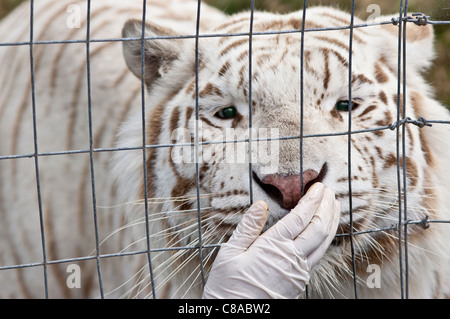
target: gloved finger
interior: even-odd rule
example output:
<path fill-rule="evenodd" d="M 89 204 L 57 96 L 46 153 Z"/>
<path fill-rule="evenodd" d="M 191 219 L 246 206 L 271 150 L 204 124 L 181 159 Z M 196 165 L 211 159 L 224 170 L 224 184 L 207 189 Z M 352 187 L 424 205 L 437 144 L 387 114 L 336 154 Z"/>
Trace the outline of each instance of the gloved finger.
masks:
<path fill-rule="evenodd" d="M 322 199 L 325 188 L 322 183 L 315 183 L 302 198 L 294 209 L 263 234 L 263 236 L 270 236 L 274 238 L 287 238 L 293 240 L 307 227 L 314 215 Z"/>
<path fill-rule="evenodd" d="M 231 237 L 227 242 L 227 246 L 231 245 L 236 248 L 243 252 L 257 239 L 261 232 L 267 220 L 268 216 L 268 208 L 267 204 L 263 201 L 256 201 L 247 211 L 242 218 L 242 219 L 233 233 Z"/>
<path fill-rule="evenodd" d="M 334 238 L 336 234 L 340 219 L 340 215 L 341 209 L 340 203 L 335 199 L 334 219 L 330 225 L 329 232 L 327 237 L 317 249 L 315 250 L 307 257 L 309 269 L 311 269 L 318 264 L 320 260 L 324 255 Z"/>
<path fill-rule="evenodd" d="M 328 236 L 330 232 L 330 226 L 333 222 L 335 215 L 336 206 L 335 205 L 335 194 L 330 188 L 325 188 L 324 195 L 309 225 L 294 241 L 295 247 L 300 251 L 303 256 L 308 256 L 322 244 Z"/>

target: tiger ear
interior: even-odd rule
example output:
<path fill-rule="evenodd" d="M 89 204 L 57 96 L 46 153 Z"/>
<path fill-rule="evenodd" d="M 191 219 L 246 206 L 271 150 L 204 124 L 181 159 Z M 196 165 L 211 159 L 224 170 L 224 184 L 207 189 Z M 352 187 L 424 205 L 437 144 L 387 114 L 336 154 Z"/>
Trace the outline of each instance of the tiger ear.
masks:
<path fill-rule="evenodd" d="M 406 24 L 406 51 L 407 65 L 409 69 L 413 69 L 419 72 L 424 70 L 430 67 L 435 57 L 434 44 L 434 32 L 433 28 L 430 24 L 422 26 L 417 25 L 411 22 Z M 399 27 L 392 24 L 385 25 L 382 25 L 382 29 L 386 31 L 390 35 L 385 35 L 387 40 L 389 37 L 391 44 L 391 48 L 398 48 L 398 39 Z M 396 66 L 398 62 L 398 51 L 395 49 L 390 54 Z M 383 17 L 378 21 L 387 21 L 391 18 L 385 19 L 388 17 Z M 382 50 L 386 53 L 386 47 L 381 46 Z"/>
<path fill-rule="evenodd" d="M 174 61 L 178 59 L 182 51 L 182 40 L 176 39 L 148 39 L 144 40 L 144 63 L 145 67 L 143 79 L 148 88 L 157 80 L 165 75 L 171 67 Z M 142 43 L 141 39 L 142 35 L 142 22 L 135 20 L 129 20 L 124 25 L 122 33 L 123 38 L 140 38 L 137 40 L 127 40 L 123 41 L 123 52 L 126 63 L 129 69 L 140 79 L 142 78 Z M 146 23 L 144 37 L 158 37 L 177 36 L 175 32 L 168 28 L 153 24 Z"/>
<path fill-rule="evenodd" d="M 434 31 L 433 26 L 429 24 L 425 26 L 419 26 L 412 23 L 408 23 L 406 30 L 407 52 L 407 63 L 414 68 L 419 71 L 430 68 L 435 57 L 434 42 Z"/>

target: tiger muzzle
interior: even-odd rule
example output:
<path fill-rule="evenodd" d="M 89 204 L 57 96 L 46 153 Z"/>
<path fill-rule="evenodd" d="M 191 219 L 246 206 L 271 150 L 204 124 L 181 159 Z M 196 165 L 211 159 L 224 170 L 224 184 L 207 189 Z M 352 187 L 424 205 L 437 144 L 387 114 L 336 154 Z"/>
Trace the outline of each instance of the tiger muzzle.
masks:
<path fill-rule="evenodd" d="M 257 180 L 266 193 L 273 199 L 283 208 L 289 210 L 294 208 L 302 197 L 314 183 L 322 181 L 327 171 L 327 165 L 325 162 L 320 172 L 311 169 L 305 170 L 301 176 L 300 174 L 286 175 L 274 174 L 265 176 L 261 181 Z"/>

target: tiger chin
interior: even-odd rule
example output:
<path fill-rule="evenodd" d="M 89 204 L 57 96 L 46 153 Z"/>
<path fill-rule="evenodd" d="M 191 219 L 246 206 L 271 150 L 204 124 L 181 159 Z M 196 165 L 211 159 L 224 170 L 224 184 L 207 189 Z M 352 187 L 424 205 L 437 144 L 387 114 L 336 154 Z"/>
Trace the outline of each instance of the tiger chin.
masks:
<path fill-rule="evenodd" d="M 138 14 L 140 1 L 130 2 L 125 6 L 117 0 L 102 4 L 121 16 L 114 21 L 99 22 L 98 33 L 108 25 L 122 30 L 123 43 L 113 43 L 109 49 L 99 48 L 92 56 L 92 68 L 100 73 L 102 81 L 92 81 L 92 92 L 102 94 L 93 104 L 108 124 L 94 123 L 94 128 L 109 133 L 108 138 L 98 135 L 98 140 L 112 140 L 117 149 L 114 153 L 98 152 L 95 158 L 103 161 L 95 167 L 99 222 L 100 252 L 113 255 L 100 261 L 106 296 L 173 298 L 200 298 L 219 244 L 226 242 L 250 204 L 250 199 L 265 201 L 269 207 L 268 228 L 289 212 L 311 185 L 319 181 L 334 190 L 342 208 L 337 237 L 321 261 L 312 271 L 308 289 L 308 298 L 401 298 L 444 298 L 450 296 L 450 254 L 448 225 L 432 221 L 450 220 L 450 197 L 445 195 L 450 186 L 450 175 L 445 165 L 450 162 L 450 127 L 444 124 L 421 127 L 405 122 L 396 126 L 398 108 L 409 119 L 450 120 L 449 112 L 433 97 L 432 87 L 422 77 L 434 58 L 432 26 L 407 25 L 406 88 L 398 89 L 398 27 L 391 24 L 353 29 L 351 62 L 349 53 L 350 33 L 350 15 L 332 7 L 309 7 L 303 24 L 301 11 L 283 15 L 257 11 L 250 21 L 250 11 L 226 17 L 203 3 L 201 12 L 208 21 L 201 25 L 201 33 L 215 36 L 185 37 L 187 29 L 195 36 L 195 28 L 186 28 L 181 22 L 189 21 L 195 27 L 197 8 L 195 0 L 173 24 L 164 13 L 143 25 Z M 76 190 L 80 206 L 68 205 L 63 196 L 58 199 L 59 207 L 53 206 L 50 195 L 44 196 L 45 229 L 52 229 L 48 246 L 50 259 L 87 255 L 95 251 L 88 189 L 82 176 L 89 176 L 89 160 L 75 158 L 83 169 L 75 175 L 83 180 L 63 187 L 45 176 L 45 159 L 40 158 L 42 185 L 51 185 L 44 194 Z M 77 295 L 64 288 L 64 271 L 59 264 L 51 265 L 49 272 L 60 286 L 52 296 L 96 296 L 96 267 L 86 262 L 82 268 L 87 277 Z M 19 289 L 1 295 L 33 297 L 30 277 L 18 274 Z M 0 256 L 3 265 L 26 263 L 24 258 L 13 249 Z M 11 203 L 0 186 L 0 213 L 5 214 L 20 206 L 20 201 Z M 64 213 L 50 219 L 60 208 L 89 217 L 64 225 Z M 330 31 L 305 32 L 302 60 L 302 39 L 299 31 L 304 25 L 306 29 L 333 27 Z M 77 225 L 83 235 L 70 240 L 67 225 Z M 69 149 L 77 149 L 78 138 L 69 137 L 60 142 Z M 50 170 L 77 169 L 72 160 L 63 166 L 49 166 Z M 397 153 L 396 139 L 405 140 L 405 152 Z M 375 286 L 370 283 L 373 268 L 379 275 Z M 79 128 L 75 119 L 67 124 L 68 130 Z M 149 1 L 157 7 L 165 7 L 161 1 Z M 353 134 L 347 135 L 350 115 Z M 61 231 L 67 240 L 55 241 Z M 136 106 L 117 110 L 122 103 Z M 351 98 L 349 94 L 349 66 L 351 70 Z M 34 189 L 33 183 L 16 188 Z M 63 53 L 52 55 L 61 63 Z M 85 111 L 81 103 L 73 113 Z M 95 69 L 97 59 L 107 59 Z M 0 283 L 13 284 L 0 276 Z M 121 90 L 104 90 L 117 85 Z M 141 80 L 144 85 L 144 98 L 141 94 Z M 355 17 L 355 24 L 365 23 Z M 113 256 L 123 252 L 128 256 Z M 145 113 L 140 107 L 144 100 Z"/>

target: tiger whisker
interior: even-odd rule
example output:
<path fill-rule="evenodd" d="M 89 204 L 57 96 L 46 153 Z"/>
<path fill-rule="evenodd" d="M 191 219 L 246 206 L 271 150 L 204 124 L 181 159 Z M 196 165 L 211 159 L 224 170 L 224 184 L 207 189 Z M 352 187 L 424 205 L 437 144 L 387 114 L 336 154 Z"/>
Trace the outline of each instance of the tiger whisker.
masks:
<path fill-rule="evenodd" d="M 155 287 L 156 290 L 160 289 L 166 283 L 171 279 L 189 263 L 197 254 L 189 252 L 186 250 L 180 250 L 175 253 L 165 261 L 159 265 L 155 271 L 159 271 L 160 274 L 162 274 L 178 260 L 184 257 L 185 254 L 189 253 L 188 257 L 183 259 L 182 263 L 170 274 L 164 278 L 164 280 Z M 205 243 L 208 243 L 210 238 L 210 234 L 215 234 L 215 230 L 226 220 L 224 219 L 213 228 L 209 229 L 208 231 L 203 234 Z M 190 242 L 189 244 L 192 248 L 192 246 L 198 245 L 198 239 Z M 225 237 L 225 233 L 220 240 L 221 242 Z M 161 270 L 158 268 L 167 266 Z M 197 232 L 194 229 L 193 233 Z M 182 286 L 180 285 L 179 290 Z"/>
<path fill-rule="evenodd" d="M 212 229 L 211 229 L 206 233 L 204 235 L 205 244 L 210 244 L 210 240 L 212 240 L 213 239 L 207 235 L 212 234 L 214 234 L 217 228 L 221 226 L 221 224 L 223 224 L 227 218 L 225 218 Z M 198 279 L 201 274 L 201 271 L 198 271 L 200 269 L 200 265 L 197 265 L 197 273 L 196 277 L 191 281 L 191 283 L 190 287 L 192 287 Z M 214 250 L 212 250 L 208 255 L 203 258 L 203 265 L 207 264 L 207 263 L 214 252 Z M 184 285 L 188 280 L 195 272 L 195 271 L 191 273 L 179 287 L 175 293 L 176 294 Z M 221 244 L 226 236 L 226 232 L 225 232 L 218 241 L 215 242 L 215 244 Z M 188 288 L 183 296 L 185 296 L 189 288 Z M 229 228 L 233 227 L 230 224 Z M 237 213 L 232 214 L 236 216 Z M 205 273 L 209 273 L 206 270 Z"/>

